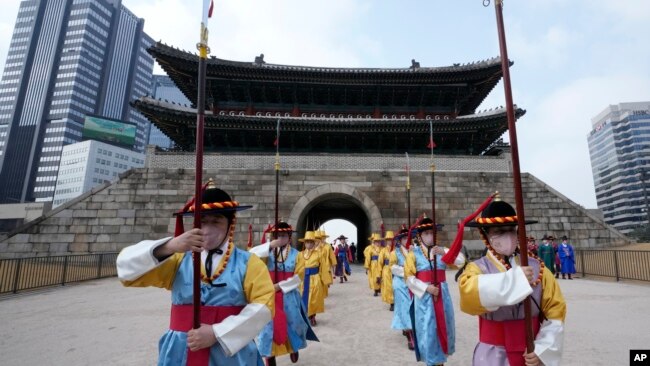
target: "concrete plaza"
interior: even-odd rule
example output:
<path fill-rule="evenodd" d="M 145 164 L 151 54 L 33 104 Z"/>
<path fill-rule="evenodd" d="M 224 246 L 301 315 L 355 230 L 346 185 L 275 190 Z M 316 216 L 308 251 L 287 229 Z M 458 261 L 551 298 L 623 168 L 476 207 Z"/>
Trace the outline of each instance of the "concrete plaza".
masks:
<path fill-rule="evenodd" d="M 0 298 L 0 322 L 3 335 L 0 339 L 0 364 L 5 366 L 46 365 L 155 365 L 157 358 L 157 340 L 168 326 L 169 296 L 167 291 L 154 288 L 136 289 L 122 287 L 116 277 Z M 568 304 L 563 365 L 628 365 L 629 349 L 650 349 L 650 285 L 589 279 L 560 280 L 560 284 Z M 333 283 L 326 304 L 326 313 L 318 316 L 318 325 L 315 330 L 321 341 L 300 352 L 299 364 L 313 366 L 328 365 L 416 365 L 414 354 L 407 349 L 405 339 L 400 332 L 389 329 L 392 314 L 378 296 L 373 298 L 361 267 L 353 265 L 353 274 L 346 284 Z M 477 319 L 459 311 L 457 285 L 453 281 L 449 283 L 454 298 L 457 337 L 456 352 L 445 365 L 469 365 L 477 337 Z M 288 357 L 278 358 L 278 365 L 291 365 Z M 454 278 L 452 271 L 447 278 Z"/>

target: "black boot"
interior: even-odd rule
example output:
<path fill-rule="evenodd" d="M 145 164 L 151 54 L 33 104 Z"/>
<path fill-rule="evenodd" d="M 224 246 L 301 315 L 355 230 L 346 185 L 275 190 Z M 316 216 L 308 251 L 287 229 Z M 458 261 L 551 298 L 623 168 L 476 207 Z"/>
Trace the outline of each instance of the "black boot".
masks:
<path fill-rule="evenodd" d="M 343 283 L 344 281 L 343 277 L 340 277 L 340 283 Z"/>
<path fill-rule="evenodd" d="M 394 311 L 394 304 L 390 304 L 389 312 L 390 311 Z"/>
<path fill-rule="evenodd" d="M 571 280 L 572 280 L 572 275 L 570 274 L 568 274 L 568 279 Z"/>
<path fill-rule="evenodd" d="M 269 357 L 267 358 L 266 359 L 266 365 L 269 366 L 276 366 L 276 364 L 275 357 Z"/>
<path fill-rule="evenodd" d="M 566 278 L 565 274 L 562 274 L 562 279 L 566 279 Z"/>
<path fill-rule="evenodd" d="M 408 330 L 406 331 L 407 341 L 408 339 L 407 344 L 409 350 L 414 350 L 414 345 L 413 332 L 412 330 Z"/>
<path fill-rule="evenodd" d="M 346 283 L 348 280 L 347 276 L 346 276 L 343 277 Z"/>
<path fill-rule="evenodd" d="M 294 353 L 290 353 L 290 359 L 292 363 L 296 363 L 298 361 L 299 357 L 299 353 L 297 352 L 292 352 Z"/>
<path fill-rule="evenodd" d="M 378 290 L 375 290 L 374 295 L 372 296 L 377 297 L 379 293 L 379 291 Z"/>

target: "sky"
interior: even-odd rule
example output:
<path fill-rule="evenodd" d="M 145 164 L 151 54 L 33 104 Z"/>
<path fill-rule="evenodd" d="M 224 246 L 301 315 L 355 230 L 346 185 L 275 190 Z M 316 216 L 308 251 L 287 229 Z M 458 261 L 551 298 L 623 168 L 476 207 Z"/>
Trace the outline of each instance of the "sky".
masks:
<path fill-rule="evenodd" d="M 520 1 L 506 0 L 503 11 L 509 59 L 514 60 L 511 75 L 514 103 L 528 112 L 517 122 L 517 135 L 521 170 L 532 174 L 575 202 L 587 208 L 597 208 L 587 141 L 592 118 L 609 106 L 624 102 L 650 101 L 650 49 L 648 45 L 650 0 L 562 0 Z M 211 55 L 230 60 L 251 61 L 262 52 L 267 63 L 339 67 L 409 67 L 413 58 L 424 67 L 461 64 L 484 60 L 499 55 L 494 1 L 486 8 L 481 0 L 440 1 L 436 0 L 274 0 L 215 0 L 214 16 L 209 21 Z M 123 0 L 123 4 L 138 16 L 145 19 L 145 31 L 154 39 L 193 52 L 198 41 L 201 10 L 201 0 Z M 0 70 L 3 68 L 20 0 L 0 0 Z M 485 100 L 479 110 L 506 105 L 501 82 Z M 154 72 L 163 73 L 157 65 Z"/>

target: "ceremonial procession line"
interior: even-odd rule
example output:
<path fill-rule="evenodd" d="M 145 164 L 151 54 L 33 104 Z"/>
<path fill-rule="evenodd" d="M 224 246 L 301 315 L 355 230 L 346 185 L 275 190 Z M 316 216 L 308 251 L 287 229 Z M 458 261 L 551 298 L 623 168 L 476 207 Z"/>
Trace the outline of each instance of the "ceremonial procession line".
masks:
<path fill-rule="evenodd" d="M 5 366 L 44 365 L 154 365 L 158 357 L 157 340 L 169 325 L 169 292 L 153 288 L 140 290 L 125 288 L 114 278 L 22 294 L 0 300 L 0 322 L 3 336 L 0 340 L 1 364 Z M 650 316 L 647 309 L 650 304 L 650 285 L 608 282 L 586 279 L 560 282 L 567 304 L 566 332 L 562 365 L 628 365 L 629 349 L 650 349 Z M 315 330 L 321 342 L 310 342 L 306 350 L 301 351 L 298 365 L 320 366 L 343 365 L 417 365 L 413 353 L 407 349 L 402 334 L 390 329 L 392 314 L 380 297 L 373 297 L 368 288 L 365 272 L 361 266 L 353 265 L 349 282 L 342 284 L 335 282 L 326 301 L 326 312 L 320 316 Z M 453 279 L 453 271 L 448 271 L 449 285 L 456 316 L 456 352 L 445 365 L 470 365 L 478 331 L 476 318 L 462 313 L 458 306 L 458 288 Z M 288 357 L 278 358 L 278 365 L 291 365 Z"/>

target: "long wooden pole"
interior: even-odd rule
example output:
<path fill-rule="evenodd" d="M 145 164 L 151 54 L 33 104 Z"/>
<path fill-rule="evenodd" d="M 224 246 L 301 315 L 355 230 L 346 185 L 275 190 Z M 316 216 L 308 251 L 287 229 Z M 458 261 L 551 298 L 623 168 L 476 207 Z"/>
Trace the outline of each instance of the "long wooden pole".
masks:
<path fill-rule="evenodd" d="M 275 210 L 274 229 L 272 232 L 272 238 L 277 240 L 278 236 L 279 210 L 279 175 L 280 169 L 279 146 L 279 139 L 280 119 L 277 123 L 276 140 L 275 138 L 276 151 L 274 167 L 275 171 Z M 275 277 L 273 282 L 275 283 L 279 282 L 278 279 L 278 257 L 281 250 L 280 248 L 275 248 L 274 256 L 275 254 L 274 269 Z"/>
<path fill-rule="evenodd" d="M 509 63 L 503 19 L 503 0 L 495 0 L 495 7 L 498 32 L 499 44 L 502 67 L 509 135 L 511 148 L 514 186 L 518 227 L 518 239 L 522 266 L 528 266 L 528 261 L 526 241 L 525 215 L 522 188 L 515 118 L 514 105 L 512 96 L 511 83 L 509 71 Z M 528 353 L 533 352 L 534 350 L 530 297 L 527 297 L 524 301 L 525 324 L 527 349 Z"/>
<path fill-rule="evenodd" d="M 407 173 L 406 182 L 406 196 L 407 202 L 407 227 L 408 229 L 412 225 L 411 220 L 411 210 L 410 189 L 410 172 L 409 157 L 407 152 L 406 154 L 406 158 L 407 162 L 406 167 L 406 175 Z"/>
<path fill-rule="evenodd" d="M 200 37 L 200 41 L 197 46 L 199 53 L 198 84 L 197 111 L 196 142 L 195 141 L 196 156 L 195 165 L 196 169 L 195 178 L 195 206 L 193 228 L 201 228 L 202 183 L 203 157 L 204 128 L 206 73 L 206 66 L 207 56 L 209 52 L 208 43 L 207 15 L 205 7 L 203 8 L 203 20 L 201 24 Z M 201 261 L 200 252 L 193 252 L 192 258 L 193 262 L 193 328 L 197 330 L 200 326 L 200 317 L 201 295 L 200 285 L 201 281 Z"/>

